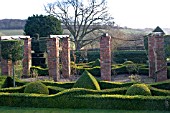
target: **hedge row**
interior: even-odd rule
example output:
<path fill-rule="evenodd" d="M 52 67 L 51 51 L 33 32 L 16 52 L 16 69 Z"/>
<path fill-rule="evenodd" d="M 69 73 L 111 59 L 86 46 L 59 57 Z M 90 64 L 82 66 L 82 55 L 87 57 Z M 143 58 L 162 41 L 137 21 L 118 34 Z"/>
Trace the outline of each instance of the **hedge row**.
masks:
<path fill-rule="evenodd" d="M 68 89 L 70 90 L 65 90 L 55 95 L 49 95 L 51 96 L 39 94 L 21 94 L 13 93 L 15 94 L 4 93 L 0 93 L 0 106 L 5 106 L 24 107 L 41 107 L 49 108 L 47 107 L 58 108 L 73 108 L 71 109 L 80 108 L 99 109 L 110 109 L 129 110 L 166 110 L 170 111 L 170 107 L 168 103 L 169 101 L 170 103 L 170 96 L 128 96 L 124 95 L 100 94 L 89 94 L 96 91 L 90 91 L 92 90 L 83 89 Z"/>
<path fill-rule="evenodd" d="M 147 57 L 146 51 L 140 50 L 142 51 L 134 50 L 133 51 L 131 50 L 126 51 L 120 50 L 122 51 L 118 51 L 112 52 L 112 57 L 113 59 L 111 60 L 117 63 L 122 63 L 128 60 L 131 61 L 133 61 L 135 63 L 147 63 L 148 58 Z M 89 62 L 94 61 L 99 58 L 100 58 L 100 52 L 99 50 L 93 51 L 85 51 L 81 50 L 83 51 L 75 51 L 74 54 L 76 57 L 76 63 L 80 62 L 84 62 L 88 61 Z M 74 60 L 73 56 L 73 52 L 71 52 L 71 60 L 74 61 L 73 58 Z"/>

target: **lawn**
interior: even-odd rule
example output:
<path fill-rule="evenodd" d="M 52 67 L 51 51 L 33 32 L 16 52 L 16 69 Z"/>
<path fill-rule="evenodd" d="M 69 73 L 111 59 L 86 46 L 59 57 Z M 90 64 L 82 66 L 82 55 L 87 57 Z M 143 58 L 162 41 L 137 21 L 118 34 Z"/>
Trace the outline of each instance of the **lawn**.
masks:
<path fill-rule="evenodd" d="M 65 109 L 49 108 L 27 108 L 11 107 L 0 107 L 0 112 L 3 113 L 169 113 L 169 111 L 156 111 L 140 110 L 117 110 L 101 109 Z"/>
<path fill-rule="evenodd" d="M 11 30 L 0 30 L 0 36 L 3 35 L 9 36 L 14 35 L 23 35 L 24 31 L 21 29 L 13 29 Z"/>

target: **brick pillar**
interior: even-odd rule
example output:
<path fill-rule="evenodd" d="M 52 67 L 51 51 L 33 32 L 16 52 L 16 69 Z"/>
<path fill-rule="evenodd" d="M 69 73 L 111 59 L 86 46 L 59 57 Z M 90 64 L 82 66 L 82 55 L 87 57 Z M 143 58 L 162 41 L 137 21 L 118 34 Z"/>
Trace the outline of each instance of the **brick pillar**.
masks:
<path fill-rule="evenodd" d="M 1 52 L 1 43 L 0 45 L 0 52 L 1 66 L 1 74 L 4 75 L 8 75 L 8 76 L 12 75 L 12 61 L 2 59 Z M 1 42 L 1 38 L 0 36 L 0 40 Z"/>
<path fill-rule="evenodd" d="M 148 50 L 149 64 L 149 77 L 150 77 L 154 78 L 155 76 L 155 57 L 154 50 L 155 40 L 153 36 L 152 36 L 148 38 Z"/>
<path fill-rule="evenodd" d="M 53 76 L 53 79 L 54 81 L 58 81 L 60 79 L 60 75 L 59 62 L 59 39 L 57 38 L 49 38 L 47 42 L 47 46 L 48 58 L 48 62 L 49 74 L 52 78 Z"/>
<path fill-rule="evenodd" d="M 25 77 L 30 75 L 31 60 L 31 38 L 25 38 L 24 41 L 24 57 L 22 62 L 23 64 L 23 76 L 25 76 Z"/>
<path fill-rule="evenodd" d="M 12 61 L 6 60 L 5 60 L 1 58 L 1 71 L 2 75 L 12 76 Z"/>
<path fill-rule="evenodd" d="M 155 51 L 155 61 L 156 75 L 156 80 L 157 82 L 167 80 L 167 66 L 165 57 L 164 46 L 164 40 L 163 36 L 156 35 L 152 37 L 156 38 L 155 39 L 155 49 L 154 47 Z"/>
<path fill-rule="evenodd" d="M 69 78 L 70 76 L 70 46 L 69 37 L 63 37 L 62 42 L 62 55 L 61 60 L 62 58 L 61 62 L 62 60 L 62 76 L 65 78 Z"/>
<path fill-rule="evenodd" d="M 111 45 L 110 47 L 111 43 L 111 38 L 110 36 L 106 36 L 108 35 L 106 34 L 102 36 L 100 40 L 100 58 L 101 72 L 101 79 L 105 81 L 111 81 Z"/>

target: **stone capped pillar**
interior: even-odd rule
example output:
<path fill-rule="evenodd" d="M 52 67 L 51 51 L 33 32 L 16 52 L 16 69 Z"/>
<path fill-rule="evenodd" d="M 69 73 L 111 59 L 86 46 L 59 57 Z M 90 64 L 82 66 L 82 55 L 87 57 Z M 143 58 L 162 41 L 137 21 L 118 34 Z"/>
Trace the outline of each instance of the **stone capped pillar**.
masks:
<path fill-rule="evenodd" d="M 23 64 L 23 76 L 29 76 L 30 75 L 31 61 L 31 38 L 24 38 L 24 57 L 22 62 Z"/>
<path fill-rule="evenodd" d="M 149 59 L 148 57 L 149 61 L 149 77 L 154 78 L 155 76 L 155 56 L 154 52 L 155 38 L 152 36 L 151 35 L 148 39 L 148 55 Z"/>
<path fill-rule="evenodd" d="M 51 78 L 52 76 L 54 81 L 58 81 L 60 79 L 60 75 L 59 60 L 59 39 L 56 37 L 52 38 L 49 38 L 47 41 L 47 45 L 48 59 L 49 76 L 50 76 Z"/>
<path fill-rule="evenodd" d="M 155 72 L 156 76 L 156 80 L 157 82 L 167 80 L 167 66 L 165 57 L 164 46 L 164 37 L 162 36 L 156 35 L 154 36 L 155 40 L 155 49 L 154 47 L 155 51 L 155 62 L 156 74 Z"/>
<path fill-rule="evenodd" d="M 65 78 L 69 78 L 70 76 L 70 71 L 71 73 L 70 68 L 70 44 L 69 37 L 63 37 L 62 40 L 62 54 L 61 58 L 62 64 L 62 76 Z"/>
<path fill-rule="evenodd" d="M 111 37 L 107 35 L 109 34 L 105 34 L 101 37 L 100 42 L 100 59 L 101 73 L 101 79 L 105 81 L 111 81 Z"/>

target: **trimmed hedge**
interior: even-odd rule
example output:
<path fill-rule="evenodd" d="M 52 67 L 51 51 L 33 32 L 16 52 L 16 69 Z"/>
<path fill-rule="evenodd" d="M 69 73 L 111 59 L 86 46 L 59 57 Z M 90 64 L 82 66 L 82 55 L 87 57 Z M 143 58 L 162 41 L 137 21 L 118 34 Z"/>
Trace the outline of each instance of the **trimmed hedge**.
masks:
<path fill-rule="evenodd" d="M 48 68 L 43 68 L 39 66 L 33 66 L 30 68 L 32 73 L 30 74 L 33 74 L 33 71 L 37 71 L 39 76 L 45 76 L 49 75 L 48 70 Z"/>
<path fill-rule="evenodd" d="M 101 94 L 103 95 L 95 94 L 90 94 L 91 92 L 95 92 L 94 90 L 82 89 L 72 89 L 68 90 L 65 90 L 55 95 L 49 95 L 51 96 L 39 94 L 19 94 L 13 93 L 15 94 L 4 93 L 0 93 L 0 106 L 5 106 L 24 107 L 30 107 L 49 108 L 47 107 L 54 108 L 70 108 L 75 109 L 79 108 L 98 109 L 108 109 L 127 110 L 165 110 L 170 111 L 170 106 L 166 103 L 170 102 L 170 96 L 135 96 L 117 95 L 113 95 Z"/>
<path fill-rule="evenodd" d="M 146 84 L 135 84 L 131 86 L 130 86 L 127 91 L 126 94 L 127 95 L 138 95 L 151 96 L 152 95 L 149 88 Z"/>
<path fill-rule="evenodd" d="M 66 89 L 64 88 L 53 86 L 48 86 L 49 94 L 51 95 L 52 94 L 56 94 Z"/>
<path fill-rule="evenodd" d="M 47 86 L 53 86 L 62 88 L 67 89 L 68 89 L 72 88 L 75 83 L 76 82 L 53 82 L 43 81 L 41 82 Z"/>
<path fill-rule="evenodd" d="M 107 89 L 118 88 L 125 87 L 129 87 L 134 84 L 136 83 L 134 82 L 129 82 L 125 83 L 119 82 L 113 82 L 103 81 L 99 81 L 100 88 L 103 89 Z"/>
<path fill-rule="evenodd" d="M 159 89 L 170 90 L 170 80 L 166 80 L 168 81 L 159 82 L 150 84 L 150 86 L 154 87 Z"/>
<path fill-rule="evenodd" d="M 152 96 L 170 96 L 170 90 L 165 90 L 159 89 L 152 87 L 150 87 L 150 90 L 152 94 Z"/>
<path fill-rule="evenodd" d="M 28 84 L 27 84 L 24 90 L 24 93 L 30 93 L 43 94 L 49 94 L 49 90 L 48 90 L 47 86 L 40 82 L 32 82 Z"/>
<path fill-rule="evenodd" d="M 89 89 L 100 90 L 100 87 L 95 77 L 88 72 L 89 71 L 84 71 L 80 78 L 77 80 L 73 87 L 74 88 L 85 88 Z"/>
<path fill-rule="evenodd" d="M 119 64 L 120 63 L 122 63 L 126 61 L 127 60 L 131 61 L 135 63 L 147 63 L 148 58 L 147 57 L 146 51 L 142 50 L 138 51 L 140 50 L 119 50 L 121 51 L 116 51 L 112 52 L 113 59 L 112 60 Z M 100 58 L 100 51 L 98 50 L 94 51 L 90 51 L 91 50 L 87 51 L 87 52 L 87 56 L 88 62 L 90 62 L 95 61 L 95 60 Z M 84 61 L 84 59 L 81 55 L 82 53 L 83 55 L 86 51 L 82 51 L 84 50 L 80 51 L 75 51 L 76 59 L 76 63 L 81 62 L 79 61 Z M 73 58 L 73 52 L 71 52 L 71 60 L 74 61 Z"/>

